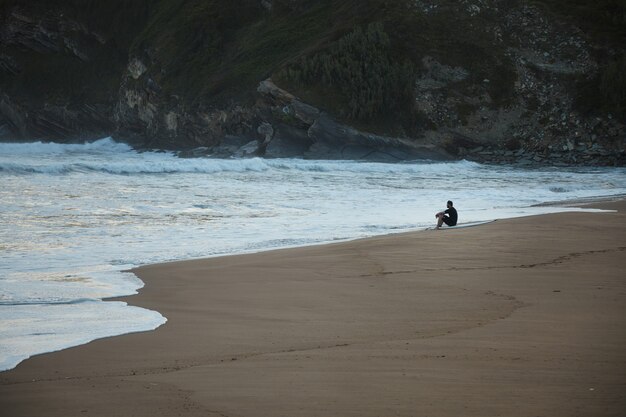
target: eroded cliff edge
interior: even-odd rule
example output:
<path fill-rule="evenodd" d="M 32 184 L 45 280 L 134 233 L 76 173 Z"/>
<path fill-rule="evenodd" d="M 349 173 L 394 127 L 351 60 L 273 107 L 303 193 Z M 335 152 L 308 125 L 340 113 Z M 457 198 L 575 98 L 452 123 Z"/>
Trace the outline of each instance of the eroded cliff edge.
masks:
<path fill-rule="evenodd" d="M 561 164 L 625 165 L 626 61 L 624 51 L 625 11 L 619 2 L 605 1 L 588 7 L 573 1 L 565 11 L 558 0 L 513 2 L 500 0 L 391 2 L 381 1 L 177 1 L 118 1 L 107 2 L 62 0 L 22 2 L 0 1 L 0 139 L 5 140 L 87 140 L 109 135 L 142 148 L 176 149 L 183 155 L 246 156 L 362 159 L 392 161 L 420 158 L 437 159 L 469 158 L 482 161 Z"/>

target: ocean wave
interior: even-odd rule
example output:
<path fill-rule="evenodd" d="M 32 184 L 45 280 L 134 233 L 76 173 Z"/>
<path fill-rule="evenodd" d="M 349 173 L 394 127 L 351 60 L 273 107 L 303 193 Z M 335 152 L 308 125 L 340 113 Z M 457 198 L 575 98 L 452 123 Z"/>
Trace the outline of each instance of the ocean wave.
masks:
<path fill-rule="evenodd" d="M 108 137 L 96 141 L 79 144 L 64 144 L 52 142 L 46 142 L 10 143 L 0 142 L 0 155 L 49 155 L 75 153 L 120 153 L 133 152 L 132 147 L 126 144 L 117 142 Z"/>
<path fill-rule="evenodd" d="M 43 165 L 39 162 L 27 163 L 0 162 L 0 172 L 15 174 L 61 174 L 95 172 L 117 175 L 150 174 L 197 173 L 209 174 L 223 172 L 239 172 L 264 171 L 271 169 L 261 161 L 249 160 L 212 160 L 206 159 L 200 160 L 180 159 L 174 156 L 168 158 L 160 157 L 146 158 L 116 162 L 102 161 L 66 162 L 51 162 Z"/>
<path fill-rule="evenodd" d="M 450 170 L 479 168 L 480 164 L 473 162 L 464 160 L 460 161 L 440 161 L 424 160 L 392 163 L 376 162 L 335 160 L 312 160 L 290 159 L 267 159 L 266 162 L 269 167 L 280 170 L 291 170 L 322 173 L 331 172 L 378 173 L 420 174 L 428 172 L 440 172 Z"/>
<path fill-rule="evenodd" d="M 443 162 L 421 161 L 398 163 L 383 163 L 352 161 L 313 160 L 291 159 L 267 159 L 259 158 L 237 159 L 197 158 L 180 158 L 171 153 L 155 152 L 138 153 L 126 150 L 124 144 L 114 159 L 109 155 L 103 155 L 104 152 L 81 150 L 82 155 L 74 154 L 65 147 L 82 146 L 84 145 L 55 145 L 63 147 L 65 153 L 61 156 L 56 156 L 52 152 L 37 154 L 35 149 L 22 148 L 19 152 L 23 152 L 21 158 L 11 158 L 19 154 L 4 153 L 0 145 L 0 172 L 19 175 L 30 174 L 45 174 L 58 175 L 74 173 L 101 173 L 117 175 L 194 173 L 203 174 L 279 171 L 291 171 L 340 174 L 345 173 L 399 174 L 438 175 L 452 174 L 458 170 L 474 170 L 482 165 L 466 161 Z M 107 153 L 116 153 L 103 144 L 92 149 L 108 149 Z M 47 155 L 51 158 L 41 157 Z"/>

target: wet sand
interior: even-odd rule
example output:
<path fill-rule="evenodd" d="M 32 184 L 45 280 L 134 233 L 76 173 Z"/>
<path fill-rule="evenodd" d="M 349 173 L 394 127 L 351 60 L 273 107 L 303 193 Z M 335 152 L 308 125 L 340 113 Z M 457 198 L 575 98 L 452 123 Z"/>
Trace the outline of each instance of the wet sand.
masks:
<path fill-rule="evenodd" d="M 593 206 L 617 210 L 613 213 L 565 213 L 499 221 L 477 227 L 401 234 L 327 245 L 147 266 L 134 271 L 147 284 L 139 295 L 123 299 L 128 303 L 160 311 L 169 321 L 156 331 L 119 336 L 29 359 L 11 371 L 0 373 L 0 416 L 246 416 L 433 416 L 625 416 L 626 400 L 626 202 L 599 202 Z"/>

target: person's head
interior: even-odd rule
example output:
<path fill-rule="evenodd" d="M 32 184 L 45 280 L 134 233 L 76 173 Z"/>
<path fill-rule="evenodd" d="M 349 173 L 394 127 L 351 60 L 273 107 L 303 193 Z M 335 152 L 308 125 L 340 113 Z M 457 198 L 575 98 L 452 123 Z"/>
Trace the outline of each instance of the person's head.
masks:
<path fill-rule="evenodd" d="M 449 208 L 453 206 L 453 202 L 449 200 L 447 202 L 447 207 Z"/>

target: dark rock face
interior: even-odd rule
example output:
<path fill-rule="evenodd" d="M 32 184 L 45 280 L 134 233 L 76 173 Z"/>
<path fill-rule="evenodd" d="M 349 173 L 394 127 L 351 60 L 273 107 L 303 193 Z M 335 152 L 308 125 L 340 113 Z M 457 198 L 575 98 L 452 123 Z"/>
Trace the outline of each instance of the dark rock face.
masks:
<path fill-rule="evenodd" d="M 260 98 L 255 105 L 247 114 L 251 116 L 242 123 L 259 123 L 256 132 L 244 132 L 237 135 L 227 134 L 213 144 L 208 143 L 191 151 L 182 153 L 183 156 L 246 157 L 329 159 L 363 160 L 393 162 L 418 159 L 444 160 L 453 158 L 450 154 L 436 146 L 416 143 L 412 141 L 386 137 L 361 132 L 349 126 L 337 122 L 328 114 L 299 100 L 288 92 L 278 87 L 269 79 L 260 83 L 258 90 Z M 258 122 L 255 116 L 259 114 L 279 114 L 279 117 L 267 117 L 273 124 L 266 121 Z M 223 111 L 220 120 L 225 121 L 232 117 L 231 113 Z M 212 127 L 206 124 L 202 127 L 207 130 Z"/>
<path fill-rule="evenodd" d="M 285 124 L 281 124 L 276 127 L 276 132 L 267 145 L 264 155 L 269 158 L 292 158 L 303 157 L 309 150 L 314 143 L 306 130 L 300 129 Z"/>
<path fill-rule="evenodd" d="M 597 76 L 602 67 L 598 58 L 601 54 L 618 55 L 623 52 L 595 44 L 577 27 L 560 20 L 536 6 L 522 2 L 512 7 L 499 7 L 496 1 L 463 2 L 469 16 L 494 15 L 493 26 L 484 28 L 495 38 L 495 46 L 505 48 L 505 55 L 513 64 L 516 78 L 512 98 L 501 104 L 497 103 L 493 79 L 474 80 L 471 89 L 464 88 L 474 75 L 465 68 L 446 65 L 429 56 L 422 59 L 423 73 L 417 84 L 416 94 L 418 107 L 435 128 L 425 134 L 458 157 L 493 163 L 509 163 L 519 161 L 537 164 L 566 164 L 623 165 L 626 142 L 626 126 L 611 114 L 589 116 L 576 107 L 578 91 L 573 80 L 590 80 Z M 426 13 L 436 13 L 439 1 L 418 2 Z M 606 154 L 600 155 L 596 149 L 603 149 Z"/>
<path fill-rule="evenodd" d="M 27 134 L 27 126 L 24 111 L 19 106 L 12 102 L 9 96 L 3 93 L 0 99 L 0 139 L 5 139 L 3 140 L 18 138 L 24 138 Z"/>
<path fill-rule="evenodd" d="M 306 156 L 311 158 L 373 160 L 388 162 L 417 159 L 427 159 L 440 160 L 451 159 L 450 155 L 443 150 L 432 146 L 422 145 L 395 138 L 390 138 L 361 132 L 348 126 L 343 125 L 336 122 L 323 112 L 318 119 L 308 128 L 308 134 L 316 146 L 309 149 Z"/>
<path fill-rule="evenodd" d="M 62 141 L 95 138 L 109 134 L 114 130 L 111 102 L 107 100 L 73 100 L 65 91 L 58 95 L 59 86 L 55 84 L 58 74 L 45 74 L 54 70 L 45 66 L 47 59 L 55 59 L 62 70 L 66 62 L 71 66 L 83 66 L 87 68 L 97 60 L 93 58 L 101 53 L 101 49 L 106 49 L 105 42 L 97 33 L 90 32 L 84 25 L 68 18 L 57 10 L 43 11 L 14 6 L 3 17 L 0 28 L 0 139 L 7 140 L 49 139 Z M 32 77 L 33 73 L 44 74 L 40 77 Z"/>
<path fill-rule="evenodd" d="M 387 137 L 361 132 L 349 126 L 337 122 L 328 114 L 308 104 L 304 103 L 290 93 L 278 87 L 269 79 L 260 83 L 257 90 L 265 100 L 263 105 L 269 107 L 270 113 L 282 115 L 283 120 L 277 122 L 274 136 L 269 139 L 263 157 L 302 157 L 310 159 L 342 159 L 393 162 L 417 159 L 430 159 L 439 160 L 452 159 L 451 155 L 441 148 L 419 142 Z"/>
<path fill-rule="evenodd" d="M 454 17 L 485 23 L 483 30 L 491 48 L 502 50 L 502 80 L 496 71 L 488 78 L 481 76 L 480 65 L 447 62 L 444 51 L 432 51 L 416 58 L 415 109 L 421 116 L 420 126 L 409 136 L 393 137 L 360 131 L 343 122 L 322 103 L 314 106 L 274 83 L 271 78 L 259 82 L 256 91 L 216 102 L 203 100 L 192 101 L 167 89 L 168 66 L 159 61 L 158 46 L 147 44 L 131 51 L 83 22 L 44 2 L 12 6 L 0 14 L 0 140 L 44 140 L 67 141 L 86 140 L 112 135 L 137 147 L 181 150 L 181 156 L 356 159 L 381 161 L 467 159 L 491 163 L 625 165 L 626 127 L 620 118 L 608 113 L 587 114 L 576 108 L 577 91 L 572 80 L 591 80 L 602 71 L 599 56 L 617 56 L 625 51 L 593 43 L 580 29 L 525 1 L 504 6 L 497 0 L 482 0 L 474 2 L 462 1 Z M 438 0 L 415 2 L 425 17 L 435 17 L 444 3 Z M 263 1 L 260 6 L 269 13 L 277 7 L 274 1 Z M 306 8 L 306 2 L 293 2 L 292 11 Z"/>

